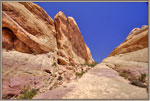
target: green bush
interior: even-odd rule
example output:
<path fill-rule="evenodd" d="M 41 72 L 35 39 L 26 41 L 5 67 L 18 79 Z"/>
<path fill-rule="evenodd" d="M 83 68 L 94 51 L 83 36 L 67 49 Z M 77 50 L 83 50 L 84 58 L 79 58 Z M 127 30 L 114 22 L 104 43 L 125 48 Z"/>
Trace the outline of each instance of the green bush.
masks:
<path fill-rule="evenodd" d="M 146 74 L 145 73 L 141 73 L 141 77 L 140 75 L 139 80 L 140 81 L 144 83 L 146 78 Z"/>
<path fill-rule="evenodd" d="M 24 93 L 17 97 L 16 99 L 31 99 L 37 94 L 37 90 L 36 89 L 32 89 L 30 90 L 25 90 Z"/>
<path fill-rule="evenodd" d="M 95 62 L 91 64 L 90 64 L 86 62 L 84 65 L 86 65 L 90 67 L 94 67 L 99 63 Z"/>
<path fill-rule="evenodd" d="M 76 72 L 76 76 L 82 76 L 84 73 L 85 72 Z"/>

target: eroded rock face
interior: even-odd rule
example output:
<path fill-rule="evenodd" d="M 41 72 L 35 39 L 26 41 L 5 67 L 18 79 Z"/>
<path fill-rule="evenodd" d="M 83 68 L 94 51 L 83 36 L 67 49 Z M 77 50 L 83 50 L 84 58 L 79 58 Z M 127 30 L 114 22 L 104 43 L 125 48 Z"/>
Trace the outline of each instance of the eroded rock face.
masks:
<path fill-rule="evenodd" d="M 20 2 L 22 3 L 16 2 L 3 2 L 2 5 L 2 27 L 5 28 L 9 29 L 14 35 L 18 41 L 14 43 L 12 38 L 8 38 L 7 45 L 8 43 L 11 48 L 13 46 L 10 44 L 14 44 L 16 48 L 15 49 L 20 51 L 21 52 L 30 53 L 31 51 L 36 54 L 43 53 L 49 53 L 47 52 L 56 50 L 57 46 L 56 41 L 56 37 L 55 39 L 56 33 L 54 23 L 53 21 L 42 8 L 35 4 L 30 2 Z M 3 34 L 9 36 L 9 32 L 4 31 L 5 34 Z M 27 49 L 30 48 L 31 50 Z M 23 48 L 26 47 L 25 49 Z"/>
<path fill-rule="evenodd" d="M 115 48 L 111 54 L 108 56 L 112 56 L 125 53 L 136 51 L 144 48 L 148 47 L 148 26 L 142 26 L 142 27 L 141 29 L 137 28 L 134 28 L 129 34 L 129 35 L 124 42 L 120 44 L 117 48 Z"/>
<path fill-rule="evenodd" d="M 91 56 L 91 54 L 89 50 L 84 41 L 79 29 L 75 21 L 72 17 L 66 17 L 64 13 L 60 11 L 55 17 L 54 20 L 56 26 L 57 36 L 56 36 L 58 48 L 58 55 L 62 57 L 61 58 L 59 59 L 64 58 L 66 60 L 66 64 L 68 61 L 68 63 L 75 64 L 82 64 L 86 62 L 91 63 L 93 63 L 94 62 Z"/>

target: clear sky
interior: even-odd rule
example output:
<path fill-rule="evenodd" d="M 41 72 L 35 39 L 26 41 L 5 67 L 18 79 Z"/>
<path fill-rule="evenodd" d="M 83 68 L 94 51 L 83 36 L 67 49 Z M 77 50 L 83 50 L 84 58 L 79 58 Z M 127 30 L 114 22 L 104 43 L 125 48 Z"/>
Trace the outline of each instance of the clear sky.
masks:
<path fill-rule="evenodd" d="M 93 58 L 96 62 L 100 62 L 112 52 L 115 47 L 116 47 L 125 40 L 131 30 L 136 27 L 140 27 L 143 25 L 148 25 L 148 3 L 144 2 L 33 2 L 35 3 L 42 7 L 48 14 L 53 19 L 56 14 L 60 11 L 64 12 L 66 16 L 73 16 L 76 21 L 86 44 L 87 44 L 91 51 Z"/>

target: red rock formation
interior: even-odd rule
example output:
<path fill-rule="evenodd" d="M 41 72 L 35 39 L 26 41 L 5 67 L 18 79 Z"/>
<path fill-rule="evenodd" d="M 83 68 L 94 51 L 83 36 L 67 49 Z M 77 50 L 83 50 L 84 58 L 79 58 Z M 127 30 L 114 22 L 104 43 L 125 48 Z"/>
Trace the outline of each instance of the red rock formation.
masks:
<path fill-rule="evenodd" d="M 58 55 L 62 57 L 59 57 L 60 63 L 62 63 L 63 61 L 63 65 L 64 64 L 63 57 L 65 61 L 66 60 L 65 64 L 69 63 L 74 64 L 84 64 L 85 62 L 89 63 L 93 63 L 94 62 L 91 56 L 91 54 L 85 43 L 78 27 L 75 21 L 72 17 L 67 17 L 67 19 L 64 13 L 60 11 L 55 17 L 54 20 L 56 26 L 57 36 L 58 51 Z"/>
<path fill-rule="evenodd" d="M 42 8 L 35 4 L 30 2 L 3 2 L 2 5 L 2 27 L 9 30 L 3 30 L 3 48 L 10 49 L 14 49 L 20 52 L 29 53 L 33 53 L 38 54 L 52 52 L 56 51 L 58 55 L 58 63 L 63 65 L 72 64 L 72 65 L 79 64 L 84 64 L 85 62 L 89 63 L 93 63 L 94 61 L 93 60 L 89 49 L 85 43 L 77 25 L 73 18 L 71 17 L 66 18 L 64 14 L 65 13 L 59 12 L 55 17 L 55 21 L 52 20 Z"/>
<path fill-rule="evenodd" d="M 14 2 L 3 2 L 2 5 L 2 27 L 5 28 L 3 27 L 10 29 L 16 37 L 18 41 L 19 39 L 21 44 L 14 44 L 17 45 L 23 45 L 21 46 L 16 46 L 14 47 L 19 47 L 19 50 L 21 50 L 21 52 L 30 53 L 28 49 L 26 50 L 24 50 L 23 46 L 30 48 L 31 48 L 32 52 L 36 53 L 37 54 L 42 53 L 46 53 L 50 51 L 54 51 L 57 48 L 55 35 L 56 35 L 54 23 L 53 21 L 46 13 L 42 8 L 35 4 L 30 2 L 20 2 L 22 3 Z"/>
<path fill-rule="evenodd" d="M 148 26 L 142 26 L 142 27 L 141 29 L 137 28 L 133 29 L 129 34 L 129 35 L 124 42 L 120 44 L 117 48 L 115 48 L 111 54 L 108 56 L 112 56 L 125 53 L 136 51 L 144 48 L 148 47 Z"/>

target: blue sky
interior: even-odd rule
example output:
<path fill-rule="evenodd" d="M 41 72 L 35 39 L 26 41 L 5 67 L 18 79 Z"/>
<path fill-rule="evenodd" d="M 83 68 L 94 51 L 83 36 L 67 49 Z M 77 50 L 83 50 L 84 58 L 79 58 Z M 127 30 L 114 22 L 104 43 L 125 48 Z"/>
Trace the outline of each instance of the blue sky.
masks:
<path fill-rule="evenodd" d="M 111 53 L 115 47 L 116 47 L 124 41 L 128 35 L 131 30 L 136 27 L 140 27 L 143 25 L 148 25 L 148 4 L 145 2 L 33 2 L 35 3 L 42 7 L 48 14 L 53 19 L 56 14 L 60 11 L 64 12 L 66 16 L 73 16 L 76 21 L 86 44 L 87 44 L 91 51 L 93 58 L 96 62 L 100 62 L 101 61 Z"/>

